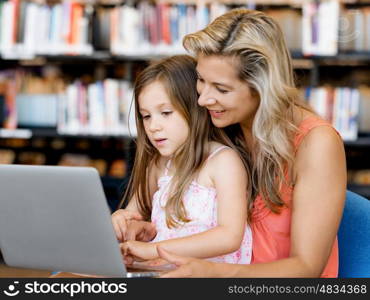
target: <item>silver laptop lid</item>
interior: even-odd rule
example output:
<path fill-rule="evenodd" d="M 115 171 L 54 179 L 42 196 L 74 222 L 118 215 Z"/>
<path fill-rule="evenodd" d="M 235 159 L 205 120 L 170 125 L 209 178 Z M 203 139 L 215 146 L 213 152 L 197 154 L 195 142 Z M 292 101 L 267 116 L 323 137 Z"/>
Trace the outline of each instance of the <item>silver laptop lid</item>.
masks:
<path fill-rule="evenodd" d="M 15 165 L 0 165 L 0 246 L 5 262 L 10 266 L 92 274 L 116 277 L 126 276 L 126 269 L 124 265 L 112 224 L 109 210 L 98 173 L 94 168 L 79 167 L 35 166 Z"/>

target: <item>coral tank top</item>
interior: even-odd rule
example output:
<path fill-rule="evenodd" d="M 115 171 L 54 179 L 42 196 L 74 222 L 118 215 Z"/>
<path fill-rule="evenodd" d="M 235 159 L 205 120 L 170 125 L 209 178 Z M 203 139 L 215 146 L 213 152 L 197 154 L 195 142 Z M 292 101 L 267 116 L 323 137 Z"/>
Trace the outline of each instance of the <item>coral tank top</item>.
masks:
<path fill-rule="evenodd" d="M 291 216 L 292 211 L 291 206 L 293 194 L 293 188 L 283 184 L 280 191 L 282 199 L 286 205 L 281 209 L 279 214 L 275 214 L 266 207 L 263 199 L 260 194 L 256 197 L 252 213 L 252 220 L 251 225 L 253 241 L 252 258 L 252 263 L 261 263 L 270 262 L 289 257 L 290 251 L 290 238 Z M 299 130 L 294 139 L 294 148 L 296 152 L 305 136 L 313 129 L 319 126 L 328 126 L 333 127 L 329 123 L 315 116 L 311 116 L 303 120 L 299 126 Z M 335 239 L 329 259 L 321 277 L 338 277 L 338 243 Z"/>

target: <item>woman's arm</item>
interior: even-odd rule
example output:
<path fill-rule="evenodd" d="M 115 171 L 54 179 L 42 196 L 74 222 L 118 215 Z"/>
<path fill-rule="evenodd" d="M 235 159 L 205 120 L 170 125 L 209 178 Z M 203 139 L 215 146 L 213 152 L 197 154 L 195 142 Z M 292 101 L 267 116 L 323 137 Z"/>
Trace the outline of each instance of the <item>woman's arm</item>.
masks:
<path fill-rule="evenodd" d="M 152 259 L 158 257 L 156 246 L 161 245 L 170 251 L 177 254 L 201 258 L 208 258 L 230 253 L 239 249 L 243 236 L 246 224 L 247 214 L 246 185 L 247 176 L 241 160 L 234 151 L 227 149 L 217 154 L 208 161 L 207 166 L 209 173 L 217 192 L 217 214 L 218 222 L 217 226 L 204 232 L 185 237 L 147 244 L 131 241 L 121 246 L 124 254 L 128 253 L 142 259 Z"/>
<path fill-rule="evenodd" d="M 318 127 L 310 132 L 303 141 L 297 153 L 295 165 L 296 177 L 296 183 L 294 188 L 291 233 L 291 246 L 290 257 L 273 262 L 247 265 L 215 264 L 191 258 L 180 258 L 176 256 L 168 256 L 162 252 L 160 256 L 180 266 L 177 270 L 167 273 L 166 277 L 198 277 L 203 275 L 209 277 L 319 277 L 324 269 L 331 251 L 337 232 L 341 218 L 345 198 L 346 176 L 345 156 L 342 141 L 330 127 Z"/>

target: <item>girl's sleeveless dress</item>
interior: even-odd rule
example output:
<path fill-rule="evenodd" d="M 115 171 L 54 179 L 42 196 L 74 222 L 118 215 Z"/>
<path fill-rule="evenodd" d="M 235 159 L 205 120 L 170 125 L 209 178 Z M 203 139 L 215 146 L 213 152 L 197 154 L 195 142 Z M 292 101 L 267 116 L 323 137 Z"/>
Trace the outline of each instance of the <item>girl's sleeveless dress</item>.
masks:
<path fill-rule="evenodd" d="M 216 189 L 203 186 L 194 181 L 190 185 L 185 193 L 183 201 L 188 217 L 191 221 L 183 224 L 175 228 L 168 228 L 166 223 L 165 206 L 168 196 L 168 191 L 172 176 L 168 176 L 169 161 L 164 175 L 158 179 L 158 184 L 159 188 L 153 196 L 153 204 L 151 218 L 152 222 L 156 225 L 157 235 L 152 242 L 157 242 L 170 239 L 183 237 L 203 232 L 217 226 L 217 196 Z M 214 262 L 234 263 L 243 264 L 249 264 L 251 260 L 252 250 L 252 237 L 250 227 L 246 224 L 242 243 L 240 247 L 237 251 L 220 256 L 207 259 Z M 211 153 L 208 159 L 220 151 L 227 148 L 226 146 L 221 146 Z M 220 239 L 220 243 L 224 242 Z"/>

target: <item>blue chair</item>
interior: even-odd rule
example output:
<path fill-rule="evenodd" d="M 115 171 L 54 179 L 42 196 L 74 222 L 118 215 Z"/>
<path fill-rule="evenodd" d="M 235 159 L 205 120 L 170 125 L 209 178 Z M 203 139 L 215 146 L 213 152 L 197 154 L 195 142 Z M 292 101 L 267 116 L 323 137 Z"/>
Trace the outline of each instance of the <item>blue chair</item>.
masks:
<path fill-rule="evenodd" d="M 339 278 L 349 278 L 370 277 L 370 200 L 347 190 L 345 205 L 342 219 L 338 233 L 339 259 Z"/>

